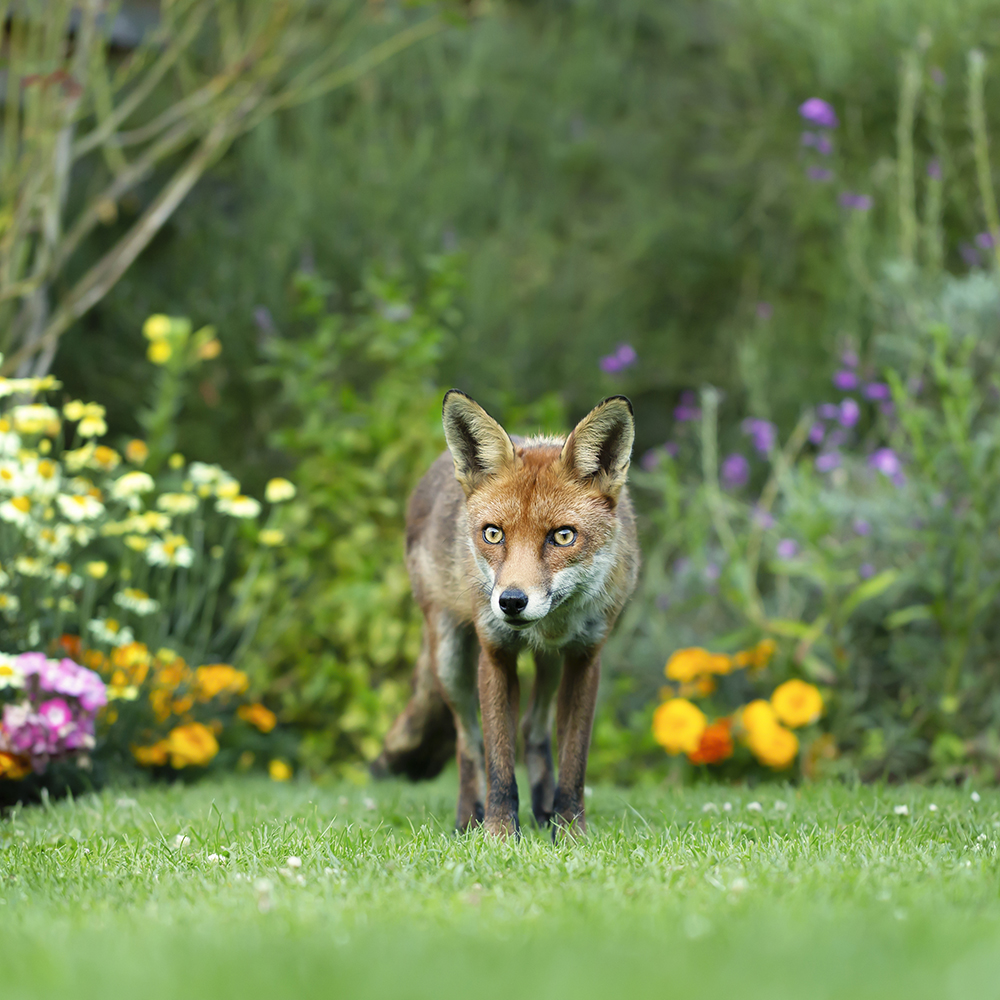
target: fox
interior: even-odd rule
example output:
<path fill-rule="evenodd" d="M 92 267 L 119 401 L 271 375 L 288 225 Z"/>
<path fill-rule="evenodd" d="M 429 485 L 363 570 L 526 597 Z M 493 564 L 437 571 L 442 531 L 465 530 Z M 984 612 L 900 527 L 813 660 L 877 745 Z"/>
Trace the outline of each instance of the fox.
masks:
<path fill-rule="evenodd" d="M 604 642 L 636 585 L 639 567 L 636 521 L 626 482 L 634 439 L 633 407 L 624 395 L 609 396 L 588 413 L 567 436 L 513 437 L 472 398 L 454 388 L 444 395 L 442 414 L 447 450 L 432 464 L 411 495 L 406 512 L 406 563 L 415 599 L 423 615 L 422 646 L 414 668 L 412 697 L 389 731 L 373 772 L 423 778 L 438 774 L 454 750 L 458 767 L 457 831 L 478 827 L 497 837 L 521 836 L 515 764 L 520 694 L 517 664 L 520 651 L 530 649 L 536 662 L 533 690 L 521 729 L 534 819 L 539 827 L 586 834 L 584 787 Z M 558 774 L 554 770 L 551 732 L 554 700 Z"/>

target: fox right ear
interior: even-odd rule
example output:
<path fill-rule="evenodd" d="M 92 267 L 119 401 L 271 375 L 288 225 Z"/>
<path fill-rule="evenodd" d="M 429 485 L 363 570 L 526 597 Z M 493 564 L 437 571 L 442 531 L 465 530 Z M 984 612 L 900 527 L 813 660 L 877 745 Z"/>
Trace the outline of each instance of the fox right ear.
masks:
<path fill-rule="evenodd" d="M 515 459 L 513 442 L 501 426 L 477 403 L 459 390 L 453 389 L 446 393 L 443 403 L 443 423 L 446 440 L 454 462 L 456 478 L 468 496 L 486 479 L 512 467 Z"/>

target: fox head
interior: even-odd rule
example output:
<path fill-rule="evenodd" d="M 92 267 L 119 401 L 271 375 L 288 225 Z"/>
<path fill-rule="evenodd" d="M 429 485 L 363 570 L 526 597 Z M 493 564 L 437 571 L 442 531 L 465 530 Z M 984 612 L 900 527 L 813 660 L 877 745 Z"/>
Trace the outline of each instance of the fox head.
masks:
<path fill-rule="evenodd" d="M 618 528 L 616 508 L 626 480 L 634 437 L 633 407 L 625 396 L 610 396 L 595 407 L 564 440 L 544 437 L 515 444 L 505 430 L 478 404 L 459 390 L 450 390 L 443 400 L 443 424 L 458 481 L 465 493 L 471 545 L 495 619 L 516 630 L 527 629 L 574 596 L 599 594 L 614 560 L 613 544 Z"/>

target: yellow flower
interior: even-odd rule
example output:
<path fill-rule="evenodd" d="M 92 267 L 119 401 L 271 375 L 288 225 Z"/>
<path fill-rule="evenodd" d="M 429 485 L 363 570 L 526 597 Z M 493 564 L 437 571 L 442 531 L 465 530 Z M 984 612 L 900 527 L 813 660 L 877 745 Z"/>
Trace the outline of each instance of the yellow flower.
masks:
<path fill-rule="evenodd" d="M 104 445 L 100 445 L 95 448 L 93 455 L 93 460 L 97 467 L 104 471 L 111 471 L 117 467 L 121 460 L 120 455 L 113 449 Z"/>
<path fill-rule="evenodd" d="M 148 548 L 149 540 L 140 535 L 131 534 L 124 537 L 124 541 L 127 546 L 134 551 L 140 552 L 144 551 Z"/>
<path fill-rule="evenodd" d="M 760 762 L 774 769 L 783 769 L 791 765 L 798 754 L 799 744 L 798 738 L 794 733 L 780 725 L 775 723 L 774 725 L 758 727 L 750 732 L 748 743 L 750 750 Z"/>
<path fill-rule="evenodd" d="M 199 667 L 195 672 L 195 678 L 194 685 L 200 701 L 207 701 L 219 694 L 240 694 L 247 690 L 249 683 L 249 679 L 245 673 L 226 664 L 215 664 Z"/>
<path fill-rule="evenodd" d="M 171 454 L 168 460 L 168 464 L 171 469 L 177 470 L 183 467 L 184 463 L 184 457 L 180 452 L 176 452 Z"/>
<path fill-rule="evenodd" d="M 293 498 L 296 493 L 296 487 L 288 479 L 280 478 L 272 478 L 267 484 L 265 490 L 265 499 L 270 503 L 279 503 Z"/>
<path fill-rule="evenodd" d="M 279 759 L 275 759 L 270 762 L 268 770 L 272 780 L 282 782 L 290 780 L 292 776 L 292 770 L 288 763 Z"/>
<path fill-rule="evenodd" d="M 278 529 L 263 529 L 259 535 L 259 541 L 264 545 L 270 547 L 275 547 L 281 545 L 285 542 L 285 536 L 284 532 Z"/>
<path fill-rule="evenodd" d="M 154 314 L 147 318 L 143 326 L 142 332 L 145 337 L 151 341 L 159 341 L 169 336 L 172 329 L 172 322 L 170 318 L 162 314 Z"/>
<path fill-rule="evenodd" d="M 155 489 L 155 483 L 151 476 L 144 472 L 138 471 L 132 471 L 124 474 L 113 483 L 111 490 L 112 496 L 117 499 L 136 500 L 140 494 L 147 493 Z M 133 509 L 138 509 L 137 503 Z"/>
<path fill-rule="evenodd" d="M 220 512 L 238 518 L 244 519 L 255 518 L 260 512 L 260 503 L 253 498 L 243 495 L 239 495 L 231 498 L 224 497 L 216 502 L 216 509 Z"/>
<path fill-rule="evenodd" d="M 767 729 L 778 725 L 778 720 L 775 712 L 770 702 L 762 699 L 756 699 L 745 706 L 739 714 L 739 723 L 743 730 L 749 734 Z"/>
<path fill-rule="evenodd" d="M 675 651 L 669 659 L 665 668 L 666 679 L 683 682 L 688 682 L 693 680 L 702 673 L 707 672 L 705 666 L 707 659 L 711 654 L 699 647 L 693 647 Z"/>
<path fill-rule="evenodd" d="M 193 512 L 198 506 L 198 499 L 189 493 L 163 493 L 157 500 L 157 506 L 162 510 L 172 515 L 183 515 Z"/>
<path fill-rule="evenodd" d="M 669 754 L 691 753 L 697 750 L 703 733 L 708 724 L 705 714 L 688 700 L 681 698 L 675 698 L 667 701 L 658 707 L 654 713 L 652 730 L 655 739 Z"/>
<path fill-rule="evenodd" d="M 0 778 L 4 778 L 13 780 L 17 780 L 26 776 L 31 772 L 31 768 L 28 758 L 16 756 L 5 752 L 0 752 Z"/>
<path fill-rule="evenodd" d="M 210 360 L 219 356 L 222 351 L 222 346 L 218 338 L 212 338 L 197 348 L 197 357 L 202 360 Z"/>
<path fill-rule="evenodd" d="M 237 714 L 240 718 L 254 726 L 263 733 L 267 733 L 273 730 L 276 724 L 276 715 L 260 702 L 248 705 L 242 705 L 237 710 Z"/>
<path fill-rule="evenodd" d="M 149 449 L 147 444 L 143 441 L 139 439 L 133 439 L 126 444 L 125 453 L 126 458 L 131 464 L 141 465 L 145 463 L 149 456 Z"/>
<path fill-rule="evenodd" d="M 12 411 L 12 417 L 14 428 L 19 433 L 32 435 L 37 434 L 56 435 L 61 427 L 58 411 L 49 406 L 40 404 L 28 404 L 14 407 Z"/>
<path fill-rule="evenodd" d="M 238 498 L 240 494 L 240 484 L 237 480 L 229 478 L 220 482 L 216 488 L 216 495 L 221 498 L 231 499 Z"/>
<path fill-rule="evenodd" d="M 172 767 L 178 769 L 191 765 L 201 766 L 206 764 L 219 752 L 219 746 L 214 734 L 207 726 L 197 722 L 193 722 L 175 728 L 168 735 L 166 742 Z"/>
<path fill-rule="evenodd" d="M 87 563 L 85 567 L 87 574 L 96 580 L 103 579 L 107 574 L 108 570 L 108 566 L 107 562 L 101 561 L 92 561 Z"/>
<path fill-rule="evenodd" d="M 823 705 L 822 697 L 817 687 L 798 679 L 791 679 L 776 688 L 771 697 L 771 703 L 777 716 L 781 722 L 792 728 L 797 728 L 816 721 L 822 713 Z"/>
<path fill-rule="evenodd" d="M 169 342 L 161 339 L 152 341 L 147 350 L 147 356 L 154 364 L 161 365 L 165 364 L 172 356 L 173 350 Z"/>
<path fill-rule="evenodd" d="M 85 410 L 85 404 L 80 400 L 74 400 L 67 403 L 63 406 L 63 414 L 69 421 L 79 421 L 83 417 Z"/>
<path fill-rule="evenodd" d="M 752 651 L 753 657 L 753 661 L 752 665 L 757 669 L 763 669 L 768 665 L 776 649 L 776 644 L 774 640 L 770 638 L 766 638 L 758 642 Z"/>

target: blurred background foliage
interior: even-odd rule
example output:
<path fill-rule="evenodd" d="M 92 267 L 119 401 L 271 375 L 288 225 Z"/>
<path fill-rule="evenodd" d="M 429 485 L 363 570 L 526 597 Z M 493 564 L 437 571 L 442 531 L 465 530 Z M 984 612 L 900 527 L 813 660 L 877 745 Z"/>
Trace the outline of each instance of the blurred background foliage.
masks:
<path fill-rule="evenodd" d="M 969 271 L 961 248 L 984 229 L 967 115 L 966 60 L 970 48 L 997 53 L 1000 19 L 991 0 L 849 0 L 835 5 L 812 0 L 511 0 L 474 9 L 477 15 L 413 46 L 357 85 L 273 116 L 238 141 L 189 196 L 114 290 L 63 341 L 53 368 L 71 393 L 107 402 L 112 426 L 130 434 L 142 392 L 143 346 L 136 334 L 148 313 L 165 311 L 217 326 L 225 353 L 180 417 L 179 446 L 185 454 L 231 467 L 252 490 L 274 474 L 289 474 L 299 486 L 287 553 L 259 589 L 269 604 L 250 666 L 288 720 L 307 729 L 302 760 L 314 768 L 369 757 L 403 695 L 418 631 L 403 569 L 401 516 L 407 493 L 442 444 L 438 409 L 443 388 L 459 385 L 512 427 L 563 429 L 608 392 L 626 392 L 636 404 L 637 456 L 676 435 L 674 408 L 685 390 L 718 386 L 719 449 L 730 450 L 746 413 L 776 421 L 784 440 L 806 408 L 824 399 L 839 352 L 848 344 L 876 367 L 887 359 L 880 336 L 911 329 L 913 296 L 937 300 L 947 276 Z M 678 622 L 665 613 L 661 582 L 672 561 L 685 555 L 671 531 L 713 546 L 712 526 L 697 519 L 671 524 L 666 495 L 638 477 L 636 492 L 644 518 L 647 577 L 612 648 L 604 710 L 595 734 L 594 771 L 634 779 L 649 748 L 648 717 L 666 656 L 679 644 L 736 628 L 738 613 L 704 602 L 697 617 Z M 926 219 L 935 159 L 945 180 L 939 223 L 941 254 L 893 283 L 883 264 L 901 255 L 900 138 L 912 142 L 913 212 Z M 823 181 L 809 178 L 817 153 L 802 146 L 798 105 L 816 95 L 832 103 L 840 118 Z M 898 773 L 925 765 L 939 725 L 869 750 L 870 773 Z M 898 128 L 907 59 L 920 63 L 913 128 Z M 623 342 L 634 346 L 641 363 L 620 374 L 603 373 L 597 360 Z M 144 206 L 142 188 L 93 240 L 106 242 Z M 999 73 L 986 77 L 987 126 L 1000 136 Z M 871 211 L 850 211 L 837 198 L 848 191 L 871 197 Z M 389 4 L 370 5 L 390 28 L 401 15 Z M 880 705 L 891 706 L 900 689 L 886 682 Z"/>

